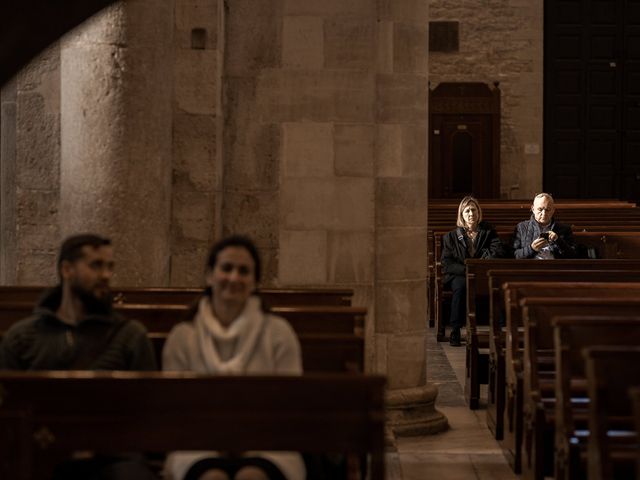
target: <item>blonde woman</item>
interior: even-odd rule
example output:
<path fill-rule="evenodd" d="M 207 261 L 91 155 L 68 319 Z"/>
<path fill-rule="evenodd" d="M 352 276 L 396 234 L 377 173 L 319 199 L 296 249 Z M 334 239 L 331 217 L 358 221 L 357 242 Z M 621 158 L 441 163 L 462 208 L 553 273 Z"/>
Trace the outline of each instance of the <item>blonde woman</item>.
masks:
<path fill-rule="evenodd" d="M 506 251 L 494 228 L 486 222 L 482 221 L 482 211 L 478 201 L 471 196 L 467 196 L 459 203 L 457 219 L 457 228 L 443 236 L 441 261 L 444 278 L 444 287 L 453 291 L 450 322 L 451 329 L 450 342 L 451 346 L 461 346 L 461 340 L 460 328 L 465 324 L 466 310 L 466 279 L 465 258 L 497 258 L 506 256 Z"/>

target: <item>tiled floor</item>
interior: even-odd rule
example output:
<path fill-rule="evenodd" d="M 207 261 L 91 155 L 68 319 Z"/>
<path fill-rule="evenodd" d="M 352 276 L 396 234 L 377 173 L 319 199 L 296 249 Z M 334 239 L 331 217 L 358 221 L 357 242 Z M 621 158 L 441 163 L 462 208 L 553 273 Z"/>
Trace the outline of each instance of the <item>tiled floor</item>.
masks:
<path fill-rule="evenodd" d="M 437 408 L 448 417 L 450 429 L 435 436 L 397 438 L 397 453 L 387 455 L 388 473 L 387 478 L 391 480 L 427 480 L 431 479 L 446 480 L 494 480 L 514 480 L 518 478 L 511 470 L 486 425 L 484 408 L 472 412 L 465 406 L 463 398 L 465 347 L 451 347 L 446 343 L 436 343 L 435 332 L 428 342 L 427 363 L 428 381 L 439 386 Z M 486 389 L 482 395 L 486 400 Z"/>

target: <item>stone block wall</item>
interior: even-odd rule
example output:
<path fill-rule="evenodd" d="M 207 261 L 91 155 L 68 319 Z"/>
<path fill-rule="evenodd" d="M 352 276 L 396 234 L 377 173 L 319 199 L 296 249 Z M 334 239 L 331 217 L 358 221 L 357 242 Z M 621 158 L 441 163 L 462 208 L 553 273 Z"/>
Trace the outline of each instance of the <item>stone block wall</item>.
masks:
<path fill-rule="evenodd" d="M 171 214 L 171 262 L 170 285 L 175 286 L 197 286 L 203 283 L 204 262 L 209 248 L 220 231 L 222 168 L 222 85 L 224 38 L 224 0 L 175 0 L 174 61 L 174 79 Z"/>
<path fill-rule="evenodd" d="M 508 198 L 530 198 L 542 188 L 543 23 L 543 2 L 526 0 L 430 0 L 430 21 L 459 21 L 459 51 L 452 53 L 431 52 L 429 58 L 429 78 L 433 87 L 442 82 L 457 82 L 478 81 L 491 84 L 498 80 L 502 92 L 501 141 L 501 196 Z"/>
<path fill-rule="evenodd" d="M 10 82 L 2 87 L 2 159 L 2 199 L 0 203 L 0 215 L 2 231 L 0 245 L 1 253 L 0 284 L 19 284 L 52 283 L 56 281 L 55 259 L 59 243 L 60 155 L 60 51 L 59 44 L 55 43 L 33 60 Z"/>

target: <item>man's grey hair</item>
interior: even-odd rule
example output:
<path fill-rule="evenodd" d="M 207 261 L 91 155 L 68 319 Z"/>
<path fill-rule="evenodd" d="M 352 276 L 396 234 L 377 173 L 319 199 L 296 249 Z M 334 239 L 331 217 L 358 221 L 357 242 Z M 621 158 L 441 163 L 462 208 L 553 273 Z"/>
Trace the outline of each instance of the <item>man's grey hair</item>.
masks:
<path fill-rule="evenodd" d="M 543 198 L 547 198 L 551 203 L 555 203 L 553 198 L 551 194 L 545 193 L 540 193 L 536 195 L 533 200 L 533 202 L 534 204 L 536 200 Z"/>

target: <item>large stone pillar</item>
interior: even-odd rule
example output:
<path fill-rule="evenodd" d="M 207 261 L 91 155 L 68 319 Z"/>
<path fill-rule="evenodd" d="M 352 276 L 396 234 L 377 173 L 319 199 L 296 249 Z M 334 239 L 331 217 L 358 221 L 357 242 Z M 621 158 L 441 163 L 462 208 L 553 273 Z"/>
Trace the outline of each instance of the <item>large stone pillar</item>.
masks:
<path fill-rule="evenodd" d="M 60 224 L 63 235 L 87 231 L 97 232 L 111 237 L 115 244 L 117 266 L 115 280 L 118 284 L 139 285 L 166 285 L 169 279 L 170 247 L 171 153 L 172 149 L 173 1 L 161 0 L 132 0 L 117 3 L 96 15 L 71 33 L 61 43 L 61 159 Z"/>
<path fill-rule="evenodd" d="M 426 383 L 427 289 L 427 191 L 428 53 L 428 0 L 383 0 L 378 3 L 378 41 L 376 87 L 376 120 L 375 263 L 376 267 L 374 336 L 377 368 L 387 373 L 389 387 L 387 401 L 390 424 L 397 435 L 413 435 L 438 432 L 448 427 L 446 418 L 434 409 L 438 388 Z"/>
<path fill-rule="evenodd" d="M 35 58 L 2 87 L 0 125 L 0 284 L 47 284 L 56 281 L 55 257 L 59 242 L 58 220 L 60 139 L 60 93 L 59 46 L 57 41 Z"/>
<path fill-rule="evenodd" d="M 390 421 L 398 434 L 432 433 L 446 428 L 446 418 L 434 409 L 437 388 L 426 384 L 427 286 L 427 69 L 428 0 L 360 0 L 354 1 L 236 0 L 228 3 L 225 60 L 225 156 L 223 218 L 224 230 L 250 232 L 268 253 L 266 281 L 284 286 L 342 286 L 355 289 L 354 305 L 368 306 L 366 333 L 366 370 L 388 375 Z"/>

